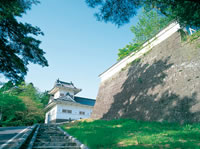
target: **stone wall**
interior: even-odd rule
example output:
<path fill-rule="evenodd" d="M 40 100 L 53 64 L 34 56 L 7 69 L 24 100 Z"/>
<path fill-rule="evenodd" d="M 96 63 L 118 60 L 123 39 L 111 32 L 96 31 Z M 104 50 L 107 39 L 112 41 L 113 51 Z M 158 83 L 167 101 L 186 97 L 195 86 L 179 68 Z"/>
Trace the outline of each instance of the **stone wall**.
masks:
<path fill-rule="evenodd" d="M 158 45 L 152 48 L 148 53 L 144 54 L 141 58 L 134 61 L 121 70 L 121 71 L 105 81 L 101 82 L 95 106 L 91 118 L 98 119 L 133 118 L 138 120 L 157 121 L 180 122 L 180 123 L 189 122 L 200 122 L 200 49 L 194 44 L 182 42 L 179 33 L 177 32 Z"/>

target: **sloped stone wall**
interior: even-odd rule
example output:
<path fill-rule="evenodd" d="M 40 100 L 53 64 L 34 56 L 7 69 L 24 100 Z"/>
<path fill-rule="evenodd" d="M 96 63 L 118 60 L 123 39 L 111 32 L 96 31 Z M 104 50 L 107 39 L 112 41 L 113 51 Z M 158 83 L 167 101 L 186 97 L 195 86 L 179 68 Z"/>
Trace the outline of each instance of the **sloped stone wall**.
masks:
<path fill-rule="evenodd" d="M 92 114 L 92 118 L 97 119 L 134 118 L 132 119 L 151 121 L 159 121 L 178 122 L 182 123 L 187 122 L 200 122 L 200 49 L 194 44 L 181 42 L 181 38 L 178 32 L 177 32 L 158 45 L 152 48 L 153 49 L 141 57 L 142 58 L 136 60 L 106 81 L 101 82 L 95 106 Z"/>

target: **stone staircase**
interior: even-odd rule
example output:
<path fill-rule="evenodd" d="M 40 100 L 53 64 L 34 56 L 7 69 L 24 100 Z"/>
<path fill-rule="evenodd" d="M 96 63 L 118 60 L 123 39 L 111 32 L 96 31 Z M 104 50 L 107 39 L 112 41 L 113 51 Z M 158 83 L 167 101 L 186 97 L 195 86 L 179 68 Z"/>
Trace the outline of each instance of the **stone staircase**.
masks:
<path fill-rule="evenodd" d="M 81 149 L 81 147 L 77 145 L 78 144 L 71 140 L 70 137 L 65 135 L 63 132 L 58 129 L 56 125 L 47 125 L 43 124 L 45 125 L 41 125 L 39 129 L 35 140 L 33 145 L 33 149 Z"/>

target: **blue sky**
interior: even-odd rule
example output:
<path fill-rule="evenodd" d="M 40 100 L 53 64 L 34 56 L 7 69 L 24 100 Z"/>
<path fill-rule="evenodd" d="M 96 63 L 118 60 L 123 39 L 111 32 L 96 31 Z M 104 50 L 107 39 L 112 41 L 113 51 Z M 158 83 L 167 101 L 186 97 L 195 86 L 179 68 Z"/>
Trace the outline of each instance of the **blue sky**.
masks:
<path fill-rule="evenodd" d="M 38 65 L 29 64 L 29 71 L 26 77 L 26 82 L 31 82 L 42 91 L 51 89 L 56 79 L 58 78 L 63 81 L 69 82 L 72 81 L 76 87 L 81 88 L 82 92 L 78 94 L 78 96 L 96 98 L 100 81 L 99 77 L 97 76 L 117 61 L 117 57 L 118 49 L 123 47 L 127 44 L 132 41 L 133 35 L 130 30 L 130 26 L 138 19 L 133 19 L 130 23 L 118 28 L 113 24 L 96 21 L 94 14 L 95 10 L 88 7 L 83 0 L 59 0 L 59 2 L 55 0 L 42 0 L 40 5 L 35 6 L 23 16 L 22 21 L 24 21 L 41 28 L 45 35 L 37 38 L 41 40 L 42 42 L 40 47 L 46 52 L 45 56 L 49 63 L 49 67 L 42 67 Z"/>

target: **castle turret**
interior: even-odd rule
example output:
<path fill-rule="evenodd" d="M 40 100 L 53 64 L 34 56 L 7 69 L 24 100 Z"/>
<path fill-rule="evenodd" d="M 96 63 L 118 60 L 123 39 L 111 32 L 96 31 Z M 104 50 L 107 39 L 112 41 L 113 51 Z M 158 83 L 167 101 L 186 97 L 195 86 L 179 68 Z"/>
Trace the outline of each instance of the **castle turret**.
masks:
<path fill-rule="evenodd" d="M 53 88 L 49 91 L 49 93 L 51 96 L 49 103 L 50 102 L 51 102 L 52 99 L 56 99 L 62 97 L 68 96 L 72 98 L 73 99 L 74 99 L 74 95 L 75 95 L 81 91 L 81 89 L 75 87 L 73 83 L 72 82 L 68 83 L 69 82 L 60 81 L 58 78 L 55 83 Z"/>
<path fill-rule="evenodd" d="M 84 98 L 85 97 L 80 97 L 74 96 L 82 90 L 80 89 L 75 87 L 73 83 L 72 82 L 68 83 L 69 82 L 60 81 L 58 78 L 55 83 L 53 87 L 49 92 L 49 93 L 51 96 L 48 104 L 45 108 L 46 115 L 45 118 L 45 123 L 55 123 L 67 121 L 80 119 L 85 118 L 89 118 L 91 114 L 95 101 L 94 99 Z"/>

